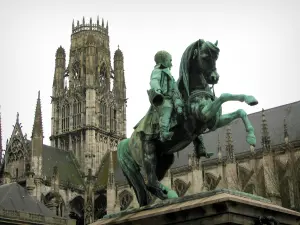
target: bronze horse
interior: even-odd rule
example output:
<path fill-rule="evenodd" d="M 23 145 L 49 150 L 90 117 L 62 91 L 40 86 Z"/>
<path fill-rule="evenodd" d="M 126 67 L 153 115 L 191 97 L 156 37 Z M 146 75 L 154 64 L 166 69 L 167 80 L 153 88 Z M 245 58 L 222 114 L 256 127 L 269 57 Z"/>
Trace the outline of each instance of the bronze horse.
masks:
<path fill-rule="evenodd" d="M 185 117 L 179 117 L 175 114 L 172 116 L 171 129 L 174 134 L 171 141 L 161 142 L 158 137 L 150 139 L 146 139 L 141 128 L 146 123 L 147 128 L 154 130 L 157 124 L 153 123 L 148 123 L 150 117 L 156 117 L 155 111 L 152 106 L 143 119 L 139 122 L 130 138 L 122 140 L 118 146 L 118 161 L 123 172 L 129 183 L 134 189 L 138 202 L 141 207 L 150 203 L 149 191 L 155 196 L 162 199 L 178 197 L 174 191 L 160 183 L 168 170 L 174 162 L 174 153 L 182 150 L 193 142 L 196 155 L 198 159 L 202 156 L 209 157 L 213 154 L 205 152 L 203 143 L 202 134 L 213 131 L 229 124 L 234 120 L 240 118 L 243 120 L 247 133 L 246 140 L 251 146 L 255 146 L 256 142 L 256 138 L 254 134 L 254 130 L 245 111 L 241 109 L 231 113 L 222 115 L 222 104 L 228 101 L 236 101 L 245 102 L 249 105 L 255 105 L 259 102 L 252 96 L 242 94 L 238 95 L 230 94 L 222 94 L 217 98 L 209 85 L 218 84 L 219 76 L 216 69 L 216 63 L 219 53 L 218 42 L 214 44 L 201 39 L 188 46 L 182 56 L 180 67 L 180 76 L 177 82 L 179 90 L 185 103 L 184 111 Z M 146 174 L 147 183 L 146 183 L 141 173 Z"/>

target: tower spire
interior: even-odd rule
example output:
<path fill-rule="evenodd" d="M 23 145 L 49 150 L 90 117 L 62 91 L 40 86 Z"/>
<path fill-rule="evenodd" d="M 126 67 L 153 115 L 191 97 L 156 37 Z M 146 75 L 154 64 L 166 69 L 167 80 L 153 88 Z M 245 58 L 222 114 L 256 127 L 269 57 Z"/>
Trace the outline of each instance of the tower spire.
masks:
<path fill-rule="evenodd" d="M 41 104 L 40 95 L 40 91 L 38 91 L 38 97 L 36 106 L 34 122 L 32 133 L 32 137 L 42 137 L 43 135 L 43 128 L 42 121 Z"/>

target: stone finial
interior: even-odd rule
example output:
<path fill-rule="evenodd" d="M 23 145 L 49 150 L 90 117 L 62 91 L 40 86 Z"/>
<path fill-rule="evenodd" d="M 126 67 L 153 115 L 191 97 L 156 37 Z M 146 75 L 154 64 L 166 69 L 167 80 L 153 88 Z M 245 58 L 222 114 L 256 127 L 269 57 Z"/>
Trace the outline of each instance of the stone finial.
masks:
<path fill-rule="evenodd" d="M 99 14 L 97 17 L 97 26 L 99 26 Z"/>
<path fill-rule="evenodd" d="M 227 162 L 230 163 L 234 163 L 235 161 L 235 156 L 233 143 L 232 136 L 231 128 L 232 127 L 228 126 L 226 132 L 226 146 Z"/>
<path fill-rule="evenodd" d="M 104 27 L 104 19 L 102 17 L 102 27 Z"/>
<path fill-rule="evenodd" d="M 287 124 L 286 117 L 284 119 L 284 139 L 286 144 L 290 143 L 289 142 L 289 137 Z"/>
<path fill-rule="evenodd" d="M 85 24 L 85 17 L 83 15 L 83 19 L 82 22 L 84 26 Z"/>
<path fill-rule="evenodd" d="M 262 147 L 265 151 L 269 151 L 270 149 L 270 138 L 269 134 L 267 121 L 265 116 L 265 112 L 263 108 L 262 111 L 262 116 L 261 133 L 262 139 L 261 141 Z"/>

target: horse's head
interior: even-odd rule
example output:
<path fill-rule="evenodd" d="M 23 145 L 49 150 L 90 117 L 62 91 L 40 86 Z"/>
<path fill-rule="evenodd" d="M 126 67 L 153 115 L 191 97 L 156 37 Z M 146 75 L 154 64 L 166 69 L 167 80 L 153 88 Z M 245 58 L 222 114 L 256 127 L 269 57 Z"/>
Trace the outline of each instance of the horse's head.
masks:
<path fill-rule="evenodd" d="M 218 58 L 219 52 L 220 51 L 218 47 L 217 48 L 218 42 L 217 40 L 214 44 L 210 42 L 202 40 L 199 40 L 196 44 L 193 54 L 193 58 L 194 64 L 193 63 L 194 68 L 198 73 L 203 75 L 205 79 L 208 84 L 214 84 L 218 83 L 219 78 L 219 74 L 217 72 L 216 66 L 216 62 Z"/>

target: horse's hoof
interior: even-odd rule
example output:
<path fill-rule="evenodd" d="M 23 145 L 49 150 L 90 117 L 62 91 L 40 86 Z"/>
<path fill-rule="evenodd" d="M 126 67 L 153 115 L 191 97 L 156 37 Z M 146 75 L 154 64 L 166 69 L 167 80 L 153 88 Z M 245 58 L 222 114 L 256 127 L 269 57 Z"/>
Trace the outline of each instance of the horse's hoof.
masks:
<path fill-rule="evenodd" d="M 168 199 L 178 198 L 179 197 L 175 191 L 173 190 L 169 190 L 167 195 Z"/>
<path fill-rule="evenodd" d="M 246 138 L 248 144 L 252 146 L 255 146 L 256 144 L 256 138 L 254 134 L 248 134 L 247 136 L 247 140 Z"/>
<path fill-rule="evenodd" d="M 210 152 L 206 153 L 206 156 L 204 157 L 209 158 L 214 155 L 213 154 L 212 152 Z"/>
<path fill-rule="evenodd" d="M 246 96 L 245 101 L 248 105 L 253 106 L 254 106 L 258 104 L 258 102 L 254 96 Z"/>

